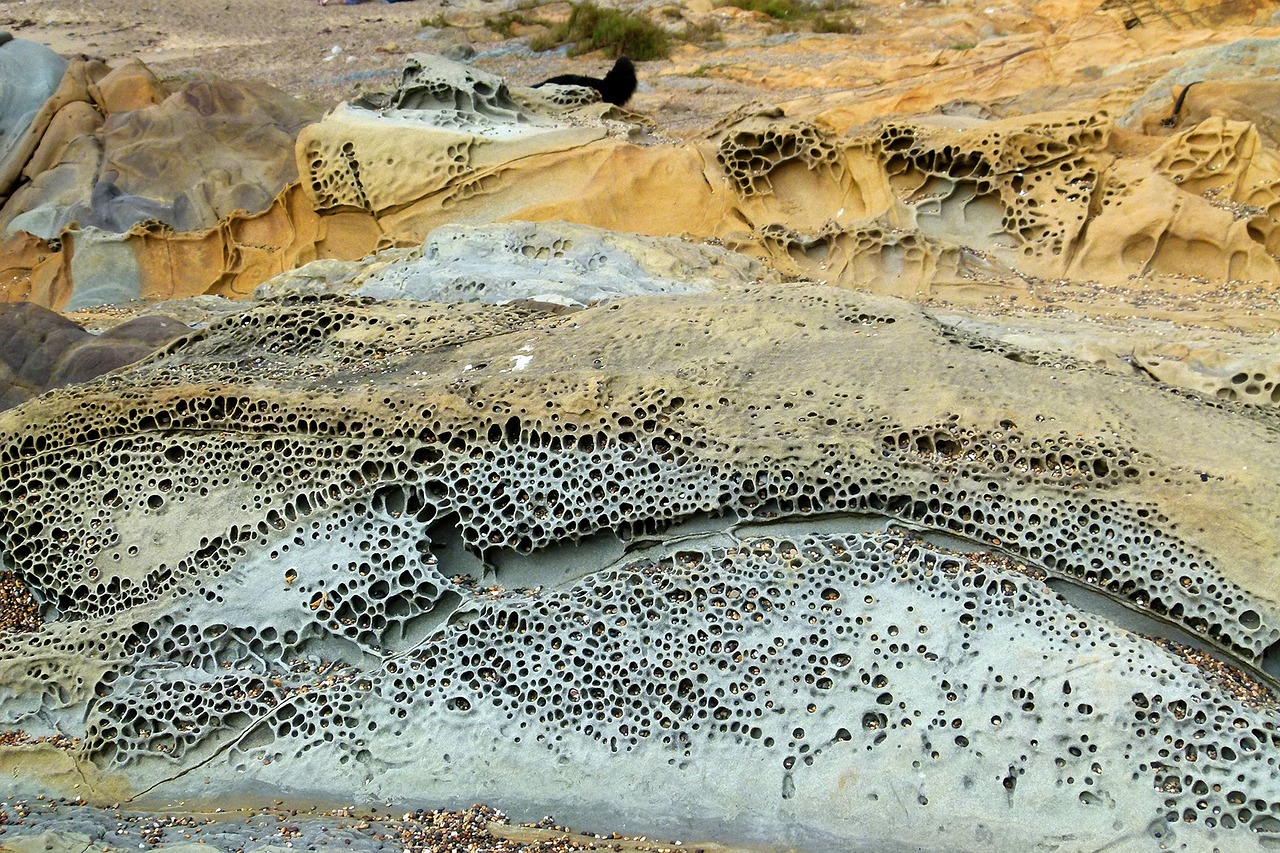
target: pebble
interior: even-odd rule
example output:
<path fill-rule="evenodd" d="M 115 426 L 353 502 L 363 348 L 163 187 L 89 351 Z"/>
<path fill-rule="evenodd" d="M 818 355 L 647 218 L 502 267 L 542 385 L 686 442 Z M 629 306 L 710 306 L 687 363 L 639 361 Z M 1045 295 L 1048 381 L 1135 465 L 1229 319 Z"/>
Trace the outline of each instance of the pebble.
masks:
<path fill-rule="evenodd" d="M 79 853 L 87 848 L 83 839 L 102 852 L 162 848 L 167 845 L 197 843 L 225 853 L 244 853 L 282 847 L 320 851 L 338 846 L 355 853 L 571 853 L 575 851 L 637 851 L 641 853 L 703 853 L 700 848 L 612 834 L 607 837 L 575 832 L 547 817 L 536 823 L 513 825 L 503 813 L 479 803 L 463 810 L 419 810 L 379 814 L 365 807 L 351 806 L 322 812 L 315 809 L 302 813 L 279 800 L 276 808 L 255 810 L 224 810 L 175 814 L 139 813 L 92 807 L 81 802 L 41 799 L 33 803 L 21 800 L 0 802 L 0 846 L 9 846 L 17 840 L 44 835 L 45 846 L 54 853 Z"/>

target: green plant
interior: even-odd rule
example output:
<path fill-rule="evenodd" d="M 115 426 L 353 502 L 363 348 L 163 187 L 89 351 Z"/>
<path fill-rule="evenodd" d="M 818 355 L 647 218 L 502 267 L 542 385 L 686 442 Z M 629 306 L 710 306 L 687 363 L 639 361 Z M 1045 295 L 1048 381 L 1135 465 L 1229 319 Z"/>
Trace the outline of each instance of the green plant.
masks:
<path fill-rule="evenodd" d="M 513 38 L 516 24 L 524 25 L 528 23 L 527 19 L 516 11 L 508 11 L 496 16 L 484 18 L 483 24 L 489 29 L 504 38 Z"/>
<path fill-rule="evenodd" d="M 803 16 L 806 10 L 790 0 L 728 0 L 728 5 L 750 11 L 759 12 L 778 20 L 789 21 Z"/>
<path fill-rule="evenodd" d="M 684 42 L 696 44 L 709 44 L 723 41 L 723 37 L 720 32 L 718 24 L 713 20 L 708 20 L 701 23 L 688 23 L 677 36 Z"/>
<path fill-rule="evenodd" d="M 554 49 L 562 43 L 554 39 L 552 31 L 544 34 L 537 35 L 530 39 L 529 44 L 530 49 L 536 52 L 543 52 Z"/>
<path fill-rule="evenodd" d="M 746 10 L 762 13 L 774 19 L 790 25 L 802 25 L 816 33 L 858 34 L 862 29 L 849 15 L 850 11 L 857 8 L 858 4 L 849 0 L 775 0 L 725 0 L 729 5 Z"/>
<path fill-rule="evenodd" d="M 965 42 L 961 42 L 950 45 L 948 49 L 959 51 L 967 51 L 973 49 L 976 45 L 975 43 Z"/>
<path fill-rule="evenodd" d="M 446 28 L 452 26 L 443 13 L 439 13 L 434 16 L 429 18 L 423 18 L 419 20 L 419 27 L 423 29 L 430 28 Z"/>
<path fill-rule="evenodd" d="M 810 21 L 810 26 L 813 32 L 820 33 L 857 34 L 861 32 L 861 27 L 851 19 L 838 16 L 817 15 Z"/>
<path fill-rule="evenodd" d="M 538 51 L 548 50 L 561 44 L 572 43 L 571 54 L 575 55 L 595 50 L 603 50 L 613 57 L 625 56 L 638 61 L 665 58 L 670 53 L 670 37 L 667 31 L 635 13 L 600 7 L 591 2 L 573 3 L 568 20 L 544 37 L 535 38 L 530 44 L 531 48 Z"/>

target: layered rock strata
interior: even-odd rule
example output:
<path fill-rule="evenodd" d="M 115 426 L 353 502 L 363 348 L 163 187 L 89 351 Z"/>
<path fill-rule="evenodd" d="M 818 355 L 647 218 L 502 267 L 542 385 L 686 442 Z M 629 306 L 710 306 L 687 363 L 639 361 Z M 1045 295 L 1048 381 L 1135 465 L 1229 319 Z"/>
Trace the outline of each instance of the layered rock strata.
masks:
<path fill-rule="evenodd" d="M 24 582 L 43 617 L 39 627 L 6 636 L 0 673 L 7 727 L 24 732 L 1 756 L 23 790 L 143 802 L 225 796 L 499 802 L 510 812 L 651 831 L 844 849 L 865 841 L 945 848 L 1260 849 L 1280 825 L 1276 719 L 1266 676 L 1280 628 L 1274 422 L 1239 404 L 1203 402 L 1078 365 L 1023 357 L 899 301 L 816 286 L 766 286 L 701 295 L 635 298 L 561 315 L 533 308 L 308 297 L 266 302 L 218 320 L 134 368 L 46 395 L 0 417 L 0 563 Z"/>
<path fill-rule="evenodd" d="M 1149 124 L 1144 94 L 1121 122 L 1086 101 L 1057 111 L 998 117 L 977 114 L 886 117 L 852 129 L 767 107 L 739 109 L 697 139 L 671 142 L 635 115 L 557 91 L 510 89 L 501 78 L 433 56 L 414 55 L 393 93 L 346 104 L 311 125 L 268 93 L 222 90 L 213 82 L 192 84 L 167 98 L 149 82 L 152 104 L 126 98 L 102 125 L 88 102 L 71 96 L 44 137 L 63 155 L 31 158 L 28 178 L 5 206 L 8 228 L 0 279 L 6 298 L 61 308 L 206 293 L 243 297 L 268 278 L 317 259 L 354 260 L 380 248 L 417 246 L 441 224 L 561 220 L 634 233 L 716 240 L 791 276 L 963 308 L 1050 309 L 1272 330 L 1276 263 L 1280 157 L 1247 111 L 1215 110 L 1197 94 L 1172 128 Z M 255 128 L 254 180 L 230 174 L 216 189 L 183 190 L 141 183 L 127 156 L 173 159 L 181 111 L 226 113 L 235 101 Z M 137 65 L 114 70 L 83 91 L 134 92 L 148 79 Z M 102 72 L 73 63 L 62 86 L 67 87 Z M 114 155 L 121 133 L 130 143 Z"/>

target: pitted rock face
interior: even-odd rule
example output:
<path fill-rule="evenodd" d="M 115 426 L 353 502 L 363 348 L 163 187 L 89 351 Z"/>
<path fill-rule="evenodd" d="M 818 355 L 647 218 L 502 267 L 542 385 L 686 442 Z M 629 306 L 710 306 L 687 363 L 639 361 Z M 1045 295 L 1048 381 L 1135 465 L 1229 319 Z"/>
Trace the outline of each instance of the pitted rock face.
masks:
<path fill-rule="evenodd" d="M 303 130 L 297 144 L 298 167 L 304 186 L 318 211 L 350 206 L 380 215 L 394 207 L 416 201 L 480 170 L 526 156 L 582 145 L 605 136 L 602 128 L 570 127 L 513 101 L 502 78 L 438 56 L 417 53 L 408 59 L 399 86 L 385 98 L 338 107 L 326 120 Z"/>
<path fill-rule="evenodd" d="M 1089 215 L 1089 205 L 1105 161 L 1099 157 L 1108 140 L 1110 126 L 1103 116 L 1060 113 L 995 122 L 941 118 L 936 126 L 926 123 L 888 122 L 876 132 L 874 143 L 882 153 L 885 171 L 898 194 L 915 207 L 921 231 L 963 245 L 1011 249 L 1028 255 L 1057 256 L 1074 243 Z M 1073 178 L 1065 183 L 1059 176 L 1070 173 Z"/>
<path fill-rule="evenodd" d="M 717 160 L 742 195 L 747 196 L 772 193 L 773 189 L 769 176 L 790 163 L 802 163 L 810 171 L 822 166 L 838 171 L 841 165 L 838 150 L 827 136 L 810 124 L 803 122 L 775 123 L 765 116 L 753 116 L 729 128 L 723 135 L 717 147 Z"/>
<path fill-rule="evenodd" d="M 1280 634 L 1275 521 L 1276 431 L 1227 404 L 1213 406 L 1068 364 L 1016 359 L 899 301 L 799 285 L 700 296 L 634 299 L 556 317 L 523 308 L 310 299 L 264 303 L 222 320 L 128 372 L 48 395 L 0 418 L 0 560 L 44 607 L 39 629 L 8 635 L 0 667 L 8 725 L 38 736 L 77 734 L 83 776 L 165 797 L 276 792 L 500 803 L 504 809 L 618 820 L 623 828 L 773 840 L 839 850 L 866 839 L 938 848 L 1129 845 L 1129 849 L 1253 849 L 1280 824 L 1269 691 L 1202 653 L 1144 639 L 1090 612 L 1099 598 L 1178 629 L 1178 635 L 1260 670 Z"/>
<path fill-rule="evenodd" d="M 416 246 L 440 225 L 559 220 L 632 233 L 711 239 L 763 261 L 782 275 L 977 310 L 1040 308 L 1271 331 L 1270 283 L 1280 276 L 1280 157 L 1257 128 L 1232 109 L 1170 128 L 1113 132 L 1113 121 L 1097 102 L 1051 99 L 1061 110 L 993 108 L 970 102 L 961 115 L 879 116 L 847 137 L 848 121 L 803 101 L 736 108 L 707 132 L 669 140 L 658 125 L 606 104 L 582 104 L 554 87 L 513 91 L 498 77 L 426 53 L 409 57 L 397 88 L 385 96 L 365 96 L 300 129 L 311 115 L 265 91 L 247 91 L 216 81 L 192 83 L 170 97 L 142 66 L 73 62 L 59 93 L 41 109 L 53 116 L 23 168 L 28 179 L 0 210 L 11 239 L 0 297 L 64 309 L 153 296 L 246 295 L 270 277 L 318 258 L 352 261 L 380 248 Z M 258 129 L 259 150 L 210 172 L 207 162 L 226 158 L 219 132 L 209 133 L 201 158 L 173 155 L 170 142 L 188 137 L 193 104 L 202 117 Z M 1275 47 L 1242 42 L 1216 59 L 1245 57 L 1260 69 Z M 193 163 L 204 169 L 189 193 L 168 186 Z M 135 169 L 133 155 L 174 168 Z M 293 165 L 280 161 L 294 136 Z M 1113 108 L 1124 93 L 1109 92 L 1103 102 Z M 938 94 L 916 90 L 911 105 Z M 196 230 L 179 235 L 155 223 Z M 91 105 L 96 90 L 107 117 Z"/>
<path fill-rule="evenodd" d="M 400 83 L 391 98 L 389 105 L 392 109 L 440 111 L 444 114 L 456 113 L 458 120 L 467 124 L 488 120 L 501 124 L 532 121 L 530 116 L 523 113 L 512 99 L 502 77 L 428 53 L 410 56 L 402 72 Z"/>
<path fill-rule="evenodd" d="M 649 238 L 567 223 L 515 223 L 485 226 L 447 225 L 434 230 L 418 254 L 392 262 L 364 277 L 356 293 L 380 299 L 409 299 L 420 301 L 499 303 L 527 299 L 569 306 L 580 306 L 638 295 L 706 293 L 720 283 L 748 283 L 765 275 L 761 264 L 719 247 L 694 245 L 671 238 Z"/>

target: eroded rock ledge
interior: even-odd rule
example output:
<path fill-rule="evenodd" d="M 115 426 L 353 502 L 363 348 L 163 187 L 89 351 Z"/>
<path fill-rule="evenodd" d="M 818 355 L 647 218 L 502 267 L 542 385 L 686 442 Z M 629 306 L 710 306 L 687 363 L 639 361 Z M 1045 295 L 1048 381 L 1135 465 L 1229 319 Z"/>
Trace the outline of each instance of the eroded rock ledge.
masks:
<path fill-rule="evenodd" d="M 650 831 L 843 849 L 866 840 L 966 849 L 1031 846 L 1257 850 L 1280 824 L 1274 749 L 1280 738 L 1264 675 L 1280 629 L 1276 574 L 1276 429 L 1268 420 L 1090 369 L 1014 358 L 902 301 L 812 286 L 721 287 L 715 294 L 635 298 L 561 315 L 531 307 L 387 302 L 320 296 L 267 301 L 209 324 L 134 368 L 43 396 L 0 418 L 0 564 L 24 579 L 45 614 L 40 628 L 4 638 L 5 723 L 29 739 L 2 752 L 24 789 L 142 802 L 226 794 L 501 803 L 506 811 Z M 1175 632 L 1176 644 L 1132 634 L 1109 617 Z"/>
<path fill-rule="evenodd" d="M 860 126 L 822 120 L 799 105 L 741 107 L 694 139 L 670 140 L 643 117 L 558 90 L 511 88 L 502 78 L 428 54 L 409 56 L 398 88 L 384 96 L 342 105 L 320 120 L 279 94 L 206 80 L 170 94 L 136 62 L 113 70 L 74 62 L 35 120 L 13 129 L 40 141 L 1 211 L 0 296 L 66 310 L 131 299 L 215 294 L 244 297 L 269 278 L 317 259 L 355 260 L 377 249 L 417 246 L 441 224 L 558 220 L 641 234 L 712 239 L 767 263 L 784 274 L 923 301 L 971 307 L 1068 308 L 1086 315 L 1153 317 L 1224 327 L 1273 330 L 1274 281 L 1280 274 L 1280 157 L 1257 125 L 1228 113 L 1182 123 L 1174 134 L 1147 123 L 1154 101 L 1119 121 L 1092 100 L 1002 119 L 976 115 L 883 116 Z M 228 154 L 225 132 L 208 130 L 210 114 L 255 142 L 252 151 Z M 184 139 L 200 138 L 204 179 L 189 180 Z M 147 183 L 132 162 L 137 159 L 182 165 Z"/>

